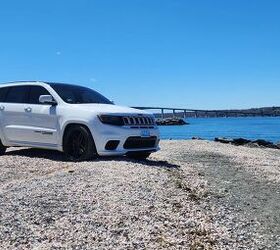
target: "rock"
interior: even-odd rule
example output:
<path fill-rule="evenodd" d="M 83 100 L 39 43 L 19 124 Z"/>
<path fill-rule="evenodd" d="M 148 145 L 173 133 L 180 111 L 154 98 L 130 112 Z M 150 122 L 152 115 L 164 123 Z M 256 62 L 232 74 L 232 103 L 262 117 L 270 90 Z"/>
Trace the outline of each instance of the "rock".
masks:
<path fill-rule="evenodd" d="M 215 138 L 214 141 L 217 142 L 228 144 L 233 142 L 233 139 L 221 137 L 217 138 Z"/>
<path fill-rule="evenodd" d="M 184 121 L 186 120 L 179 118 L 167 118 L 165 119 L 158 119 L 156 120 L 156 124 L 160 126 L 164 126 L 179 125 L 185 125 L 190 124 Z"/>
<path fill-rule="evenodd" d="M 260 146 L 268 147 L 266 146 L 271 145 L 273 145 L 273 143 L 269 141 L 258 139 L 260 140 L 256 140 L 252 142 L 255 143 L 256 143 Z"/>
<path fill-rule="evenodd" d="M 260 146 L 256 143 L 252 142 L 250 142 L 244 145 L 247 147 L 254 148 L 259 148 Z"/>
<path fill-rule="evenodd" d="M 204 140 L 200 137 L 192 137 L 192 140 Z"/>
<path fill-rule="evenodd" d="M 245 145 L 253 141 L 242 138 L 239 138 L 237 139 L 233 139 L 232 145 L 233 144 L 237 146 L 240 146 Z"/>
<path fill-rule="evenodd" d="M 277 145 L 274 144 L 270 144 L 264 147 L 275 149 L 280 149 Z"/>
<path fill-rule="evenodd" d="M 252 141 L 244 138 L 233 139 L 221 137 L 219 138 L 215 138 L 215 141 L 218 142 L 227 144 L 231 144 L 237 146 L 245 146 L 253 148 L 265 148 L 280 149 L 280 142 L 276 144 L 273 144 L 272 142 L 260 139 Z"/>
<path fill-rule="evenodd" d="M 258 146 L 263 147 L 275 149 L 280 149 L 280 148 L 277 144 L 273 144 L 272 142 L 264 140 L 256 140 L 252 142 L 258 145 Z"/>

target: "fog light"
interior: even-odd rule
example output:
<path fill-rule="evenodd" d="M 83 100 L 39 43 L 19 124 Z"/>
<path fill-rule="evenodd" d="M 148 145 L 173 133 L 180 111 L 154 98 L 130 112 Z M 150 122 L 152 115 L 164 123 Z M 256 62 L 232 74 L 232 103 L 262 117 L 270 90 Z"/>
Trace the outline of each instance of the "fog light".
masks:
<path fill-rule="evenodd" d="M 115 150 L 119 144 L 120 141 L 118 140 L 111 140 L 107 142 L 105 148 L 107 150 Z"/>

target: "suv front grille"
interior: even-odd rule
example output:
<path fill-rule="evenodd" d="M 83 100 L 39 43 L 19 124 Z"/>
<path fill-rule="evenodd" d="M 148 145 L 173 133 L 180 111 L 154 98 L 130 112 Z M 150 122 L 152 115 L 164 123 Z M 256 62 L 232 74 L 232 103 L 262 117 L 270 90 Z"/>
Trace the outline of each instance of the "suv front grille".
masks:
<path fill-rule="evenodd" d="M 123 117 L 124 125 L 127 126 L 153 126 L 155 125 L 155 121 L 153 117 L 149 116 L 125 116 Z"/>
<path fill-rule="evenodd" d="M 155 147 L 157 139 L 156 135 L 151 137 L 144 138 L 140 137 L 129 137 L 126 141 L 123 147 L 126 149 L 134 149 L 147 148 L 151 148 Z"/>

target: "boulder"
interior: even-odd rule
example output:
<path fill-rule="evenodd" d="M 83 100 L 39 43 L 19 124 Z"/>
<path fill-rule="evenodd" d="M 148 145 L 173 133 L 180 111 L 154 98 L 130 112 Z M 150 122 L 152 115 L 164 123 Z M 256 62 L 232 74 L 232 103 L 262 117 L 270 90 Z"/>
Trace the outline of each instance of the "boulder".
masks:
<path fill-rule="evenodd" d="M 276 144 L 270 144 L 264 147 L 275 149 L 280 149 Z"/>
<path fill-rule="evenodd" d="M 280 149 L 280 142 L 275 144 L 272 143 L 272 142 L 260 139 L 252 141 L 244 138 L 231 139 L 229 138 L 219 137 L 221 138 L 215 138 L 215 140 L 214 141 L 227 144 L 231 144 L 237 146 L 245 146 L 253 148 L 265 148 Z"/>
<path fill-rule="evenodd" d="M 167 118 L 165 119 L 157 119 L 156 121 L 157 125 L 161 126 L 165 126 L 180 125 L 185 125 L 190 124 L 184 121 L 186 120 L 179 118 Z"/>
<path fill-rule="evenodd" d="M 233 144 L 237 146 L 240 146 L 245 145 L 251 142 L 251 140 L 248 140 L 243 138 L 239 138 L 237 139 L 233 139 L 232 145 Z"/>
<path fill-rule="evenodd" d="M 244 145 L 247 147 L 254 148 L 260 148 L 260 146 L 256 143 L 250 142 Z"/>
<path fill-rule="evenodd" d="M 269 146 L 274 145 L 272 142 L 264 140 L 259 139 L 252 142 L 255 143 L 256 143 L 260 146 L 264 146 L 265 147 Z"/>
<path fill-rule="evenodd" d="M 217 138 L 215 138 L 214 141 L 217 142 L 228 144 L 233 142 L 233 139 L 221 137 Z"/>
<path fill-rule="evenodd" d="M 192 140 L 204 140 L 200 137 L 192 137 Z"/>

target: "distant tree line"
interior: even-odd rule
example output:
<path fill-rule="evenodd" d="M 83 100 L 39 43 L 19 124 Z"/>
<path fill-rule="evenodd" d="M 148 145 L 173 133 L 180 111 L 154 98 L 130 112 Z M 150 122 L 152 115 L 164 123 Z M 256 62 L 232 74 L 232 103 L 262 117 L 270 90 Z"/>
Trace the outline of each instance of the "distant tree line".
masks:
<path fill-rule="evenodd" d="M 280 107 L 265 107 L 261 108 L 255 108 L 239 110 L 240 109 L 226 110 L 216 110 L 202 111 L 190 112 L 186 112 L 186 117 L 188 118 L 195 117 L 199 118 L 216 117 L 245 117 L 260 116 L 264 116 L 273 117 L 280 116 Z M 184 117 L 184 113 L 182 112 L 176 112 L 176 117 Z M 165 118 L 172 117 L 174 116 L 173 113 L 166 113 L 164 114 Z M 155 117 L 161 118 L 161 114 L 159 113 L 155 115 L 157 116 Z"/>

